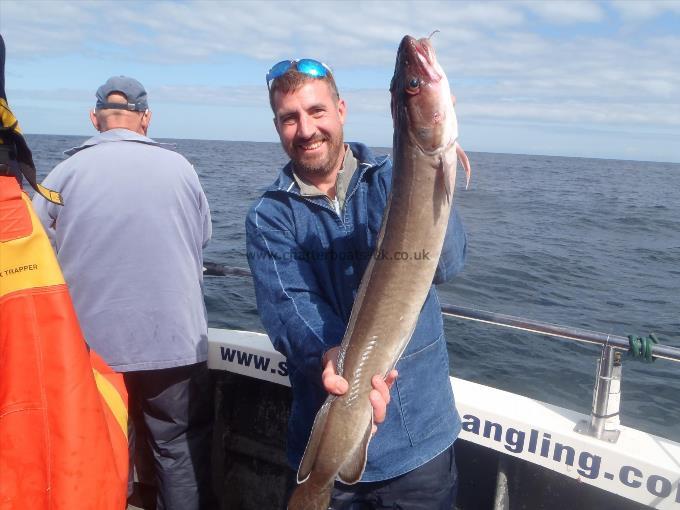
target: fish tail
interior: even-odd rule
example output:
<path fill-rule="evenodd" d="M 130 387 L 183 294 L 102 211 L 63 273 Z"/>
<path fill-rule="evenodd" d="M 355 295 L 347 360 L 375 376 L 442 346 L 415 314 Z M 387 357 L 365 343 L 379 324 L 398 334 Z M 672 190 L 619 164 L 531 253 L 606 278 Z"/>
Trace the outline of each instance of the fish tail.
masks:
<path fill-rule="evenodd" d="M 293 492 L 287 507 L 288 510 L 327 510 L 329 506 L 333 482 L 323 485 L 317 484 L 308 479 L 308 480 L 298 485 Z"/>

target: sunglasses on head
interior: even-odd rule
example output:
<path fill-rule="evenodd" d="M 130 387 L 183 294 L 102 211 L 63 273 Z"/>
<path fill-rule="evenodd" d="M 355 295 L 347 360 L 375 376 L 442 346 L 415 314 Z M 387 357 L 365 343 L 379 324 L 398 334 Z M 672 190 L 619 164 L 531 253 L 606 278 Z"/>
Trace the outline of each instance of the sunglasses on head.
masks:
<path fill-rule="evenodd" d="M 325 64 L 319 61 L 312 59 L 302 59 L 298 60 L 283 60 L 272 66 L 266 76 L 266 83 L 269 90 L 272 82 L 272 81 L 283 75 L 292 68 L 294 68 L 301 73 L 313 77 L 321 78 L 326 76 L 332 74 L 331 69 Z"/>

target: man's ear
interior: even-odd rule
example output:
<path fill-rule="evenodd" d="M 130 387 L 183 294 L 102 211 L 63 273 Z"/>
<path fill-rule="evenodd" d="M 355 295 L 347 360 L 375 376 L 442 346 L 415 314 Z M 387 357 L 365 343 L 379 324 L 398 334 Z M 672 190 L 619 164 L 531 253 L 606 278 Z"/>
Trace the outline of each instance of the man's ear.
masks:
<path fill-rule="evenodd" d="M 96 115 L 96 111 L 94 109 L 90 111 L 90 119 L 94 128 L 99 132 L 101 132 L 101 131 L 98 119 Z"/>
<path fill-rule="evenodd" d="M 152 114 L 150 110 L 146 109 L 142 115 L 141 124 L 143 130 L 145 135 L 147 131 L 150 123 Z"/>
<path fill-rule="evenodd" d="M 345 102 L 344 99 L 340 99 L 339 98 L 337 107 L 338 113 L 338 115 L 342 124 L 344 125 L 347 111 L 347 107 Z"/>

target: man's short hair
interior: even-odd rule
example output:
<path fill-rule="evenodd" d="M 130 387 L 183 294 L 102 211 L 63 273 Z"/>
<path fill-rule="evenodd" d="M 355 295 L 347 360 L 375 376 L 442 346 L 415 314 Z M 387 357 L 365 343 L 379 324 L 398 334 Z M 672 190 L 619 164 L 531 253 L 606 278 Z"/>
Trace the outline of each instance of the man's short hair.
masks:
<path fill-rule="evenodd" d="M 274 113 L 274 95 L 277 91 L 283 94 L 287 94 L 295 91 L 302 87 L 304 83 L 315 80 L 324 81 L 328 84 L 330 88 L 335 101 L 339 101 L 339 93 L 333 76 L 329 71 L 324 77 L 315 77 L 302 73 L 292 67 L 282 75 L 274 79 L 271 84 L 269 90 L 269 95 L 270 105 Z"/>

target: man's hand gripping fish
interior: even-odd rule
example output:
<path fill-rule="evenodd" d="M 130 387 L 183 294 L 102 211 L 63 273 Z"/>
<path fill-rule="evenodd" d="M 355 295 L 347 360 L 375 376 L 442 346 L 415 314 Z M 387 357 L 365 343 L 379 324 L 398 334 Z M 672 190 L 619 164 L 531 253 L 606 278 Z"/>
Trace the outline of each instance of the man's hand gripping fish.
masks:
<path fill-rule="evenodd" d="M 363 276 L 342 343 L 338 360 L 338 371 L 349 383 L 349 390 L 342 396 L 329 396 L 317 414 L 297 476 L 298 484 L 288 504 L 288 510 L 327 510 L 335 478 L 347 484 L 358 483 L 364 471 L 373 420 L 369 394 L 372 388 L 371 379 L 375 374 L 387 375 L 396 364 L 411 337 L 432 282 L 440 255 L 453 199 L 457 161 L 460 157 L 469 181 L 470 167 L 468 159 L 458 142 L 458 129 L 453 100 L 446 76 L 438 62 L 429 38 L 417 40 L 406 35 L 400 43 L 390 90 L 394 126 L 392 191 L 388 200 L 375 253 L 429 253 L 429 260 L 395 260 L 373 257 Z"/>

